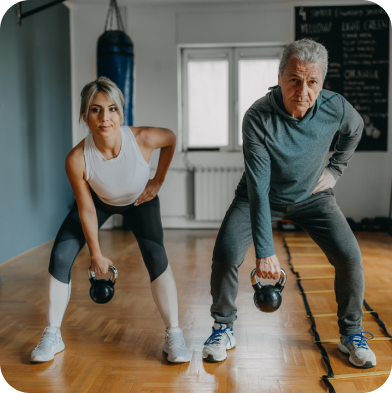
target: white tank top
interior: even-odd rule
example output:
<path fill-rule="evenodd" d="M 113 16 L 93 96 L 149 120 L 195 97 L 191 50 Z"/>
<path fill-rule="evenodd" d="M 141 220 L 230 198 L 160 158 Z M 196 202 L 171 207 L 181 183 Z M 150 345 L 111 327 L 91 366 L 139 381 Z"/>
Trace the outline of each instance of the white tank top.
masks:
<path fill-rule="evenodd" d="M 88 135 L 84 140 L 84 155 L 86 167 L 86 179 L 90 186 L 101 200 L 108 205 L 122 206 L 134 203 L 144 190 L 150 176 L 150 164 L 145 161 L 140 151 L 132 131 L 128 126 L 121 126 L 120 130 L 122 137 L 122 142 L 120 152 L 116 158 L 106 160 L 102 155 L 97 148 L 93 138 L 93 134 Z"/>

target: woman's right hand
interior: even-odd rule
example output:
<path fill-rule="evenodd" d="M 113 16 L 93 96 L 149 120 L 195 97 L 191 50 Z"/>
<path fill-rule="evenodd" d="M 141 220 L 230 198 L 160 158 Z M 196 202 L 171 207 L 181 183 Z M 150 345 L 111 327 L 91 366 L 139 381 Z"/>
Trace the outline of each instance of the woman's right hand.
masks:
<path fill-rule="evenodd" d="M 91 272 L 93 272 L 97 275 L 98 274 L 105 274 L 109 271 L 109 267 L 114 264 L 112 262 L 109 258 L 103 256 L 97 257 L 92 257 L 91 255 Z"/>

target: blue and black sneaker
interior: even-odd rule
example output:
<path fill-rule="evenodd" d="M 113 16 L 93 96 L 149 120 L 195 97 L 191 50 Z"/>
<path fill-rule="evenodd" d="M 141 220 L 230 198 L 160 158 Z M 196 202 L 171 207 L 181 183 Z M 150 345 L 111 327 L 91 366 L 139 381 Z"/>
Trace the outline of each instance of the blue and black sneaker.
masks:
<path fill-rule="evenodd" d="M 374 337 L 371 333 L 367 332 L 360 333 L 346 336 L 342 335 L 340 341 L 338 345 L 338 349 L 342 352 L 349 355 L 349 362 L 357 367 L 364 368 L 371 368 L 376 366 L 376 357 L 367 342 L 367 341 L 372 339 Z M 370 338 L 364 336 L 364 333 L 372 335 Z"/>
<path fill-rule="evenodd" d="M 224 324 L 215 323 L 212 329 L 212 333 L 211 335 L 204 344 L 203 353 L 203 359 L 213 362 L 219 362 L 224 360 L 228 357 L 226 351 L 235 347 L 236 343 L 235 338 L 233 334 L 233 328 L 228 326 Z"/>

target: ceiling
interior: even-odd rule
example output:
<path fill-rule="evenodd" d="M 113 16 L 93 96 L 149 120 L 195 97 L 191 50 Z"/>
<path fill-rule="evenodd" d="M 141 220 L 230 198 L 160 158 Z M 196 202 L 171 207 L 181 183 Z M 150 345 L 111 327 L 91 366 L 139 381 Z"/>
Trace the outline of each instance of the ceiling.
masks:
<path fill-rule="evenodd" d="M 298 0 L 233 0 L 116 0 L 120 6 L 129 5 L 176 5 L 184 5 L 201 4 L 205 5 L 218 4 L 257 4 L 266 3 L 289 2 L 298 2 Z M 74 4 L 105 4 L 109 5 L 110 0 L 68 0 L 69 3 Z M 335 0 L 324 0 L 325 3 Z"/>

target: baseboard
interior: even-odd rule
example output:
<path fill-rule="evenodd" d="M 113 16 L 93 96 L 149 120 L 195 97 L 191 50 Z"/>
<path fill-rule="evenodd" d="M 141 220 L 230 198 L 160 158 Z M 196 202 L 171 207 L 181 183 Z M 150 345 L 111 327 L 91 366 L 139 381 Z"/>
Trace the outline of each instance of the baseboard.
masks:
<path fill-rule="evenodd" d="M 184 217 L 162 216 L 162 225 L 164 229 L 178 229 L 176 228 L 185 229 L 218 229 L 222 226 L 222 221 L 196 221 L 196 220 Z M 277 221 L 272 224 L 272 229 L 277 229 Z"/>
<path fill-rule="evenodd" d="M 196 221 L 196 220 L 184 217 L 178 217 L 170 216 L 172 217 L 165 216 L 161 216 L 163 229 L 219 229 L 222 223 L 221 221 Z"/>
<path fill-rule="evenodd" d="M 25 256 L 30 253 L 54 241 L 54 239 L 53 239 L 38 246 L 32 248 L 4 262 L 0 264 L 0 269 L 5 266 L 11 263 L 20 258 Z"/>

